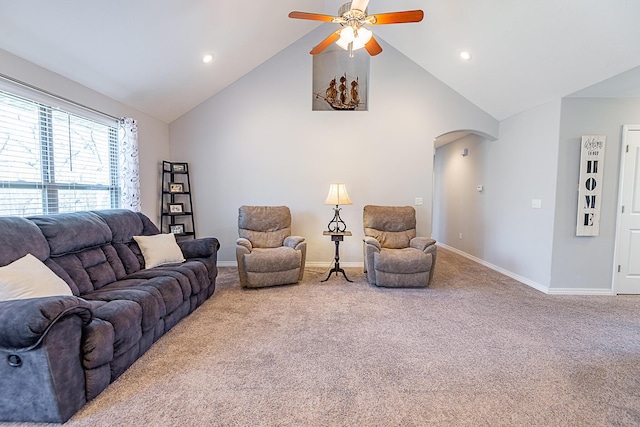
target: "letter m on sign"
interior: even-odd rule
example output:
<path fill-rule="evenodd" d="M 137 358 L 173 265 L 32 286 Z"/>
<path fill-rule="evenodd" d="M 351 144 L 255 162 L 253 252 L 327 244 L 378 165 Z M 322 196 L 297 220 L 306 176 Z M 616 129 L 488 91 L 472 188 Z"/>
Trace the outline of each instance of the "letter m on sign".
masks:
<path fill-rule="evenodd" d="M 596 205 L 596 195 L 586 195 L 585 198 L 586 200 L 585 209 L 595 209 Z"/>

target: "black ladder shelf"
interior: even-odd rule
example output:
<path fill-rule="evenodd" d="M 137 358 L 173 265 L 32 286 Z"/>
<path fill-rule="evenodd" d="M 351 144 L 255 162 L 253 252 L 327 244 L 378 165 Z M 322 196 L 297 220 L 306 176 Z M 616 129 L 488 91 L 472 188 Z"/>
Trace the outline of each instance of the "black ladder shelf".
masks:
<path fill-rule="evenodd" d="M 188 163 L 163 161 L 162 164 L 162 175 L 161 208 L 160 206 L 161 218 L 160 231 L 163 233 L 171 233 L 175 234 L 176 238 L 187 238 L 196 236 L 192 202 Z"/>

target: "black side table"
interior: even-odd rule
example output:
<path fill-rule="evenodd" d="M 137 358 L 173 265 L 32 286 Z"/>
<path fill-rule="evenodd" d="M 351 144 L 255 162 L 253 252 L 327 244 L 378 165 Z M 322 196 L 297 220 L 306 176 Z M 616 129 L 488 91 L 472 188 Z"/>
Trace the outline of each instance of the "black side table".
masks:
<path fill-rule="evenodd" d="M 324 231 L 322 235 L 327 235 L 331 236 L 331 240 L 335 242 L 335 266 L 330 270 L 328 275 L 326 279 L 322 280 L 322 283 L 326 281 L 330 278 L 331 274 L 335 272 L 337 277 L 340 272 L 348 282 L 354 282 L 346 276 L 344 269 L 340 268 L 339 259 L 339 246 L 340 242 L 344 240 L 344 236 L 350 236 L 353 234 L 349 231 L 339 232 Z"/>

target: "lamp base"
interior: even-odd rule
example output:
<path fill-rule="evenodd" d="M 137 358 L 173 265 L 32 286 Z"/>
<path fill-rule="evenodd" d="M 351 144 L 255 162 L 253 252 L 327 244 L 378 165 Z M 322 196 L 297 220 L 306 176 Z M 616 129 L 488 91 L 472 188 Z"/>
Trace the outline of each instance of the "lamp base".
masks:
<path fill-rule="evenodd" d="M 328 223 L 328 231 L 333 232 L 342 232 L 346 231 L 346 225 L 344 221 L 340 218 L 339 212 L 341 209 L 338 204 L 334 209 L 334 216 L 332 220 Z"/>

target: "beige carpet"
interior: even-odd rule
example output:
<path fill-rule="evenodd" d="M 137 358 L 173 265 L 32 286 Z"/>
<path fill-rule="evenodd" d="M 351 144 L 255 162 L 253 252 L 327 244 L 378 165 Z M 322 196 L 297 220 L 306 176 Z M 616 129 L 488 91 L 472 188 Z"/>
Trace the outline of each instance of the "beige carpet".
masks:
<path fill-rule="evenodd" d="M 432 426 L 640 426 L 640 298 L 635 296 L 602 297 L 548 296 L 453 253 L 440 249 L 434 285 L 428 289 L 384 289 L 368 286 L 360 269 L 346 269 L 354 284 L 334 276 L 325 283 L 326 270 L 308 269 L 300 285 L 241 291 L 235 268 L 221 268 L 216 292 L 210 300 L 161 339 L 119 379 L 68 421 L 68 426 Z"/>

